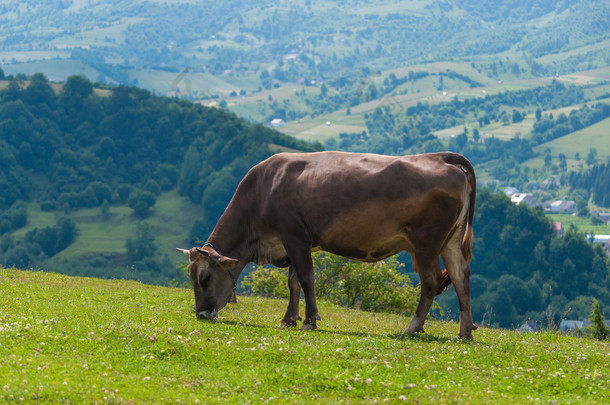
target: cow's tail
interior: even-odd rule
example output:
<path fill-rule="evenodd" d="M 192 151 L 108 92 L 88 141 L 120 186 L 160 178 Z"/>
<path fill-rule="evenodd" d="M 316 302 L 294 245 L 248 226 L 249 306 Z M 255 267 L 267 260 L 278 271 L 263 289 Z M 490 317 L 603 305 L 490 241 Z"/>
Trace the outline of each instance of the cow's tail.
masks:
<path fill-rule="evenodd" d="M 454 165 L 460 168 L 467 176 L 470 187 L 469 203 L 467 214 L 464 220 L 463 228 L 465 228 L 462 243 L 462 253 L 465 260 L 469 265 L 472 255 L 472 248 L 474 236 L 473 231 L 473 222 L 476 200 L 476 178 L 474 169 L 469 160 L 460 154 L 447 152 L 443 154 L 443 159 L 446 163 Z M 437 295 L 447 290 L 451 284 L 451 280 L 446 269 L 443 269 L 440 285 L 437 291 Z"/>

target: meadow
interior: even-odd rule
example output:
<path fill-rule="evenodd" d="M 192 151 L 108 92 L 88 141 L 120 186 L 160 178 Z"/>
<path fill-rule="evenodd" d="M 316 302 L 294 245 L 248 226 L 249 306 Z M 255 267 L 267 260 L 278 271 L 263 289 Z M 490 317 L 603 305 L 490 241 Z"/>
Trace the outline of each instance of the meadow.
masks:
<path fill-rule="evenodd" d="M 597 152 L 597 160 L 603 162 L 610 158 L 610 138 L 607 133 L 610 129 L 610 118 L 568 135 L 537 146 L 533 149 L 539 154 L 539 156 L 524 163 L 531 168 L 540 168 L 544 166 L 543 155 L 545 150 L 549 149 L 553 157 L 557 156 L 562 153 L 567 156 L 567 164 L 569 168 L 575 166 L 579 167 L 583 166 L 587 166 L 585 162 L 588 154 L 591 148 L 595 148 Z M 576 161 L 575 156 L 577 152 L 580 156 L 580 159 Z"/>
<path fill-rule="evenodd" d="M 286 304 L 284 300 L 238 297 L 238 303 L 223 309 L 217 322 L 200 321 L 195 318 L 192 292 L 187 289 L 148 286 L 135 282 L 70 277 L 51 273 L 3 268 L 0 274 L 0 402 L 11 403 L 338 403 L 536 403 L 607 403 L 610 399 L 609 344 L 582 337 L 564 336 L 552 331 L 531 334 L 479 327 L 472 342 L 457 340 L 457 323 L 429 320 L 425 334 L 407 335 L 403 333 L 409 320 L 407 316 L 368 313 L 336 307 L 322 302 L 319 309 L 323 318 L 316 332 L 279 328 L 278 323 Z"/>
<path fill-rule="evenodd" d="M 590 218 L 584 218 L 576 216 L 569 214 L 547 214 L 548 218 L 553 221 L 557 221 L 562 223 L 564 229 L 565 229 L 573 225 L 581 232 L 588 234 L 610 234 L 610 224 L 592 224 Z"/>
<path fill-rule="evenodd" d="M 157 243 L 167 249 L 188 244 L 186 236 L 193 221 L 200 217 L 200 209 L 183 197 L 178 196 L 177 190 L 173 190 L 159 194 L 153 211 L 144 219 L 138 218 L 127 205 L 110 206 L 107 213 L 103 213 L 100 207 L 90 208 L 82 208 L 69 213 L 70 218 L 74 220 L 78 228 L 78 236 L 74 243 L 56 256 L 59 258 L 70 258 L 100 254 L 116 254 L 125 252 L 125 240 L 136 238 L 136 228 L 142 221 L 150 225 Z M 14 237 L 21 238 L 35 228 L 42 228 L 54 225 L 58 219 L 65 214 L 60 211 L 47 212 L 39 210 L 39 204 L 30 203 L 26 205 L 28 214 L 28 225 L 14 232 Z"/>

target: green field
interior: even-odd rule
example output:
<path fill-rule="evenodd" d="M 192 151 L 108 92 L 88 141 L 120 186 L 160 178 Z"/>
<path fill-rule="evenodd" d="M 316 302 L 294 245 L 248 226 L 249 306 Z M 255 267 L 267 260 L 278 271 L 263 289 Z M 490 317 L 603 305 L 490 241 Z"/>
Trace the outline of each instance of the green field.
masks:
<path fill-rule="evenodd" d="M 552 157 L 556 159 L 560 153 L 566 154 L 568 167 L 586 167 L 586 158 L 591 148 L 597 149 L 597 161 L 606 161 L 610 156 L 610 119 L 606 119 L 602 121 L 581 130 L 568 135 L 537 146 L 533 149 L 539 156 L 524 163 L 531 168 L 540 168 L 544 166 L 543 156 L 546 149 L 550 149 Z M 575 153 L 580 153 L 580 160 L 575 159 Z"/>
<path fill-rule="evenodd" d="M 138 218 L 129 207 L 125 205 L 111 206 L 107 214 L 103 214 L 100 207 L 81 209 L 69 213 L 70 218 L 75 222 L 78 228 L 78 237 L 68 248 L 56 255 L 57 259 L 82 257 L 89 257 L 98 254 L 124 254 L 126 250 L 125 244 L 126 240 L 135 238 L 138 224 L 144 222 L 151 226 L 157 245 L 163 250 L 169 252 L 173 251 L 175 247 L 186 246 L 193 221 L 199 219 L 201 215 L 201 210 L 184 197 L 179 196 L 176 189 L 159 195 L 154 208 L 147 218 Z M 38 203 L 31 203 L 27 205 L 28 217 L 28 225 L 11 234 L 14 238 L 21 239 L 32 229 L 53 226 L 64 213 L 59 211 L 53 212 L 40 212 Z"/>
<path fill-rule="evenodd" d="M 85 75 L 95 81 L 99 74 L 96 70 L 78 61 L 67 59 L 44 59 L 9 65 L 2 65 L 1 67 L 4 71 L 6 75 L 23 73 L 27 75 L 32 75 L 36 73 L 43 72 L 50 81 L 64 81 L 71 75 Z M 54 57 L 50 53 L 49 58 Z"/>
<path fill-rule="evenodd" d="M 409 317 L 347 310 L 321 302 L 320 311 L 323 318 L 316 332 L 278 328 L 278 322 L 287 303 L 282 300 L 242 297 L 221 312 L 218 322 L 197 321 L 194 315 L 192 291 L 185 289 L 148 286 L 133 282 L 75 278 L 50 273 L 22 271 L 9 268 L 0 271 L 0 403 L 161 403 L 165 404 L 196 403 L 372 403 L 376 402 L 437 404 L 508 403 L 605 403 L 609 400 L 610 346 L 592 339 L 563 336 L 553 332 L 525 334 L 510 331 L 478 328 L 472 342 L 456 340 L 458 325 L 450 322 L 428 321 L 427 332 L 416 336 L 403 335 Z"/>
<path fill-rule="evenodd" d="M 579 231 L 588 234 L 610 234 L 610 224 L 596 225 L 592 225 L 590 218 L 584 218 L 567 214 L 550 214 L 546 216 L 548 216 L 552 221 L 561 222 L 564 229 L 566 229 L 572 225 L 576 227 Z"/>

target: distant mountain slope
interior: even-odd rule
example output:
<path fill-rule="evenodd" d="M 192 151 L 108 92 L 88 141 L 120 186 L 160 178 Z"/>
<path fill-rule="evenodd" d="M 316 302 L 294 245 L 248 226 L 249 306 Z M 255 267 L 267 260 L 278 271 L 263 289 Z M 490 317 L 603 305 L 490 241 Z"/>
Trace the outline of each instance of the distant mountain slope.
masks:
<path fill-rule="evenodd" d="M 610 4 L 603 0 L 542 0 L 442 1 L 396 2 L 388 0 L 308 1 L 286 0 L 281 2 L 266 0 L 251 2 L 241 0 L 192 2 L 188 1 L 161 2 L 146 0 L 130 1 L 122 0 L 98 1 L 57 0 L 43 3 L 31 0 L 5 2 L 0 7 L 0 48 L 3 65 L 56 58 L 80 61 L 84 66 L 74 68 L 92 69 L 99 76 L 91 79 L 131 84 L 141 76 L 140 69 L 206 72 L 220 76 L 224 74 L 258 79 L 261 69 L 281 65 L 287 57 L 302 55 L 305 77 L 333 77 L 366 67 L 376 69 L 430 61 L 478 58 L 491 55 L 531 59 L 601 42 L 610 36 Z M 609 63 L 601 48 L 579 62 L 598 66 Z M 158 89 L 167 91 L 171 83 L 158 84 Z M 561 71 L 562 66 L 552 66 Z"/>

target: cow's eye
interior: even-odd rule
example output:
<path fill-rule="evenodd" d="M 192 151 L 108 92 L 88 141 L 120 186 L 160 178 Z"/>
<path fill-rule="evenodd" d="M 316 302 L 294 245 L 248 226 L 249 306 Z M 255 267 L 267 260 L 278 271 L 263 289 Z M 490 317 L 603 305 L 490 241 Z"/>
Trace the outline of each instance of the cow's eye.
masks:
<path fill-rule="evenodd" d="M 201 279 L 201 281 L 200 281 L 202 286 L 207 284 L 210 280 L 212 276 L 211 273 L 207 272 Z"/>

